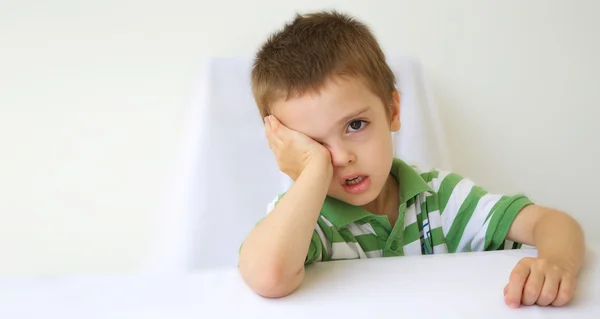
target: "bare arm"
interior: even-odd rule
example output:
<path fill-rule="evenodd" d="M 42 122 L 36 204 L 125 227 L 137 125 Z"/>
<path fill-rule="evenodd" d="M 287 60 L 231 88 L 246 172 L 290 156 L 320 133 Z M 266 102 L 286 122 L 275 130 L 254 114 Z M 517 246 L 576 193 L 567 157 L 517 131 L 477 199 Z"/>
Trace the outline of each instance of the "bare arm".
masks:
<path fill-rule="evenodd" d="M 563 306 L 570 301 L 576 288 L 576 279 L 583 263 L 585 246 L 583 233 L 579 224 L 570 216 L 560 211 L 539 206 L 529 205 L 520 212 L 515 219 L 508 233 L 508 239 L 535 246 L 538 250 L 538 258 L 525 258 L 518 263 L 511 274 L 508 285 L 505 289 L 505 299 L 508 304 L 515 307 L 521 303 L 525 305 L 539 304 L 543 306 L 551 304 L 555 306 Z"/>
<path fill-rule="evenodd" d="M 243 278 L 250 288 L 262 296 L 275 298 L 290 294 L 301 284 L 304 274 L 304 264 L 316 223 L 333 175 L 333 169 L 328 151 L 319 144 L 305 136 L 286 128 L 277 122 L 269 125 L 267 120 L 266 133 L 273 151 L 277 157 L 280 168 L 296 181 L 273 210 L 251 231 L 241 248 L 239 269 Z"/>
<path fill-rule="evenodd" d="M 539 253 L 540 258 L 563 262 L 565 267 L 575 275 L 579 272 L 583 261 L 585 248 L 583 232 L 579 224 L 570 216 L 560 211 L 554 209 L 533 205 L 529 205 L 522 210 L 516 218 L 508 234 L 509 239 L 522 243 L 535 246 Z"/>

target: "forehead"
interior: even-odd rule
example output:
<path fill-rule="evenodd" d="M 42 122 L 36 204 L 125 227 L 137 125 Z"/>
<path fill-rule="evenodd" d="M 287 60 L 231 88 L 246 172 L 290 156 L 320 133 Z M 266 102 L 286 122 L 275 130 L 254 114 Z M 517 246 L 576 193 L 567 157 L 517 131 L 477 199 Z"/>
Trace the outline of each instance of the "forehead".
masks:
<path fill-rule="evenodd" d="M 348 116 L 366 109 L 365 115 L 369 114 L 373 116 L 378 112 L 385 113 L 381 100 L 366 87 L 361 80 L 354 78 L 336 78 L 327 81 L 319 92 L 307 93 L 298 97 L 293 97 L 286 100 L 282 99 L 275 102 L 272 107 L 272 112 L 285 126 L 314 138 L 324 138 L 337 125 L 346 123 L 337 123 Z"/>

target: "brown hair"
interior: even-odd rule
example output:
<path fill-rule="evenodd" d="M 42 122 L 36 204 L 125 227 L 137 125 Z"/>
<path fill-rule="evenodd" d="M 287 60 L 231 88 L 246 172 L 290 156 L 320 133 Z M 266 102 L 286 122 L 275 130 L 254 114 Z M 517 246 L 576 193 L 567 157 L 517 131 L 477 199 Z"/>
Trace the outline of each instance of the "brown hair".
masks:
<path fill-rule="evenodd" d="M 303 95 L 308 92 L 318 92 L 328 80 L 334 77 L 352 76 L 362 79 L 370 90 L 382 99 L 389 117 L 393 93 L 395 89 L 395 78 L 376 39 L 367 26 L 347 15 L 333 11 L 297 15 L 293 21 L 287 24 L 280 30 L 271 35 L 258 51 L 255 58 L 251 76 L 252 89 L 254 97 L 262 118 L 270 115 L 270 106 L 277 99 Z"/>

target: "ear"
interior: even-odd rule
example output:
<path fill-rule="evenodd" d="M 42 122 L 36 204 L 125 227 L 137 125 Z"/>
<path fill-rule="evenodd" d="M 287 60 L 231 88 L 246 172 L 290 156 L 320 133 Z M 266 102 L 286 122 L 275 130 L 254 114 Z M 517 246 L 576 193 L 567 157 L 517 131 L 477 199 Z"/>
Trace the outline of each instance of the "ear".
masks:
<path fill-rule="evenodd" d="M 392 105 L 390 114 L 391 116 L 390 127 L 390 131 L 395 132 L 399 130 L 401 126 L 400 115 L 400 96 L 397 90 L 394 90 L 392 98 Z"/>

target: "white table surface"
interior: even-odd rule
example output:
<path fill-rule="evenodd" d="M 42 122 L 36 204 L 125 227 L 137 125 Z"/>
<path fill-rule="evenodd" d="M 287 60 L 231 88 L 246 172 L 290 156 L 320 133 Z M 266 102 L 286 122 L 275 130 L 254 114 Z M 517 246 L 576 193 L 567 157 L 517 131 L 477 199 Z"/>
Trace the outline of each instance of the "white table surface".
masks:
<path fill-rule="evenodd" d="M 600 318 L 600 273 L 595 251 L 589 252 L 585 268 L 580 277 L 578 292 L 570 305 L 562 308 L 533 306 L 510 309 L 504 304 L 502 292 L 513 266 L 523 257 L 537 255 L 535 250 L 524 249 L 515 251 L 453 254 L 432 256 L 388 258 L 318 263 L 308 268 L 305 281 L 300 289 L 290 296 L 280 299 L 265 299 L 254 294 L 244 284 L 235 268 L 201 272 L 187 275 L 171 275 L 105 276 L 34 279 L 0 279 L 0 318 L 59 318 L 63 319 L 78 318 L 332 318 L 335 314 L 345 318 L 437 318 Z"/>

